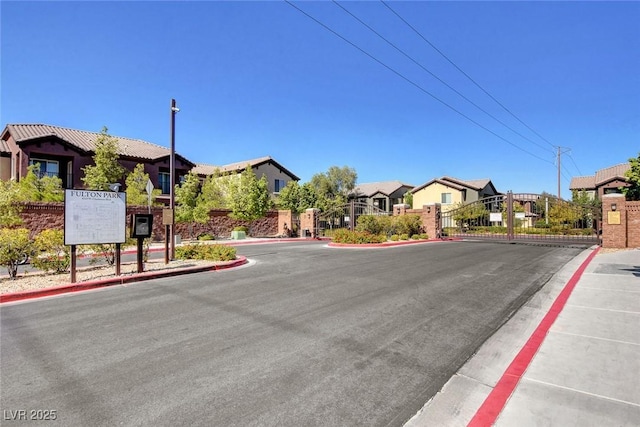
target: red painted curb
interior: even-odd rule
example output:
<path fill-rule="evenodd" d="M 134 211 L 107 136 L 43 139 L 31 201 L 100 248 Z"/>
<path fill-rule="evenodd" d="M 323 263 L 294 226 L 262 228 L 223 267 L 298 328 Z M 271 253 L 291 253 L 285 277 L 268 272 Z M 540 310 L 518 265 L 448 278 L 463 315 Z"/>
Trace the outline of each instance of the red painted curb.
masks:
<path fill-rule="evenodd" d="M 469 423 L 467 427 L 481 427 L 493 425 L 509 399 L 527 368 L 547 335 L 549 330 L 561 312 L 584 271 L 600 249 L 599 247 L 593 251 L 574 273 L 528 340 L 505 371 L 502 376 Z"/>
<path fill-rule="evenodd" d="M 82 291 L 115 285 L 137 282 L 160 278 L 176 276 L 186 274 L 227 269 L 243 265 L 248 262 L 245 256 L 241 256 L 237 259 L 223 264 L 211 266 L 202 266 L 181 268 L 165 271 L 153 271 L 138 273 L 132 275 L 95 280 L 71 284 L 36 290 L 4 294 L 0 295 L 0 303 L 4 303 L 55 295 L 74 292 Z"/>

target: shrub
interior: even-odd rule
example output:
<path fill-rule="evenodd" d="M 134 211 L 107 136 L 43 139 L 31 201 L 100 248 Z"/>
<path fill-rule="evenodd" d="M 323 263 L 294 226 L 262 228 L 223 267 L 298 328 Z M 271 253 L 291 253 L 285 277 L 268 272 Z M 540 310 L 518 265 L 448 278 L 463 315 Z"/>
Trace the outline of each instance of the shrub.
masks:
<path fill-rule="evenodd" d="M 399 240 L 399 236 L 396 234 L 394 234 L 390 236 L 390 240 L 393 241 L 397 241 Z"/>
<path fill-rule="evenodd" d="M 215 238 L 212 234 L 208 233 L 201 233 L 197 238 L 198 240 L 203 241 L 208 241 L 215 240 Z"/>
<path fill-rule="evenodd" d="M 412 240 L 418 240 L 420 239 L 420 235 L 418 234 L 413 234 L 411 237 Z"/>
<path fill-rule="evenodd" d="M 387 215 L 360 215 L 357 220 L 356 231 L 365 232 L 375 235 L 385 234 L 385 236 L 389 236 L 395 233 L 395 222 L 393 218 Z"/>
<path fill-rule="evenodd" d="M 32 263 L 34 267 L 47 272 L 52 271 L 56 273 L 61 273 L 69 271 L 71 257 L 69 247 L 64 245 L 64 234 L 62 230 L 55 230 L 51 229 L 44 230 L 37 235 L 34 240 L 34 245 L 37 251 L 44 253 L 33 258 Z"/>
<path fill-rule="evenodd" d="M 421 239 L 427 240 L 429 238 L 427 234 L 426 233 L 422 233 L 418 236 L 420 236 L 420 240 Z"/>
<path fill-rule="evenodd" d="M 409 214 L 395 217 L 395 224 L 397 232 L 402 235 L 404 234 L 408 235 L 419 234 L 421 230 L 422 222 L 420 215 L 414 214 Z"/>
<path fill-rule="evenodd" d="M 399 237 L 400 240 L 409 240 L 409 235 L 405 233 L 403 235 L 402 233 Z"/>
<path fill-rule="evenodd" d="M 32 254 L 33 250 L 33 245 L 29 238 L 29 231 L 23 228 L 19 229 L 12 229 L 4 228 L 0 230 L 0 264 L 6 266 L 11 280 L 15 279 L 16 275 L 17 275 L 18 263 L 23 254 Z"/>
<path fill-rule="evenodd" d="M 181 259 L 190 259 L 214 261 L 228 261 L 236 259 L 236 249 L 232 247 L 218 244 L 191 244 L 185 245 L 176 248 L 176 258 Z"/>
<path fill-rule="evenodd" d="M 378 243 L 382 243 L 386 241 L 386 236 L 382 235 L 375 235 L 367 232 L 355 231 L 351 231 L 344 229 L 338 229 L 334 234 L 333 238 L 334 242 L 338 243 L 357 244 Z"/>

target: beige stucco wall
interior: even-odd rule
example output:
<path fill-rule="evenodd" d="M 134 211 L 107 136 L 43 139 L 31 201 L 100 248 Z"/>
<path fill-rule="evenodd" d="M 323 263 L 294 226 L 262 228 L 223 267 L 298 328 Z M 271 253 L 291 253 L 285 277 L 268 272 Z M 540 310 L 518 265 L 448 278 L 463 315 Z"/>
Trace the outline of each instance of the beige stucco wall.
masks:
<path fill-rule="evenodd" d="M 413 194 L 413 204 L 414 208 L 420 208 L 425 205 L 442 202 L 441 193 L 451 193 L 451 204 L 441 204 L 442 211 L 446 211 L 452 208 L 457 203 L 462 202 L 462 192 L 456 189 L 444 185 L 440 183 L 436 182 L 427 187 L 424 188 Z"/>
<path fill-rule="evenodd" d="M 10 179 L 11 177 L 11 158 L 9 157 L 0 157 L 0 180 L 1 180 L 5 181 Z"/>
<path fill-rule="evenodd" d="M 260 179 L 264 175 L 266 176 L 268 184 L 268 190 L 271 194 L 275 192 L 275 179 L 279 179 L 284 181 L 285 185 L 292 180 L 290 176 L 286 173 L 282 171 L 270 163 L 266 163 L 253 168 L 253 170 L 257 178 Z"/>

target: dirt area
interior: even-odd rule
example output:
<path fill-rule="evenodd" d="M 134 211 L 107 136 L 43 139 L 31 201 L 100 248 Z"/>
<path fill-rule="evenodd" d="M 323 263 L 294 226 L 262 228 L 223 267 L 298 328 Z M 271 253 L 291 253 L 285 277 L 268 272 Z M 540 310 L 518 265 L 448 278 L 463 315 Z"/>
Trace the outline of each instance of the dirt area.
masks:
<path fill-rule="evenodd" d="M 7 273 L 2 271 L 3 275 L 0 281 L 0 294 L 2 294 L 32 290 L 41 289 L 70 284 L 70 273 L 56 274 L 39 272 L 23 273 L 19 273 L 15 280 L 9 280 Z M 153 260 L 144 264 L 144 272 L 157 271 L 198 266 L 214 265 L 217 263 L 210 261 L 188 260 L 174 260 L 165 265 L 164 260 Z M 80 282 L 97 279 L 105 279 L 111 277 L 115 277 L 115 266 L 107 266 L 101 265 L 88 267 L 78 268 L 76 275 L 76 282 Z M 127 276 L 137 273 L 137 263 L 121 263 L 121 276 Z"/>

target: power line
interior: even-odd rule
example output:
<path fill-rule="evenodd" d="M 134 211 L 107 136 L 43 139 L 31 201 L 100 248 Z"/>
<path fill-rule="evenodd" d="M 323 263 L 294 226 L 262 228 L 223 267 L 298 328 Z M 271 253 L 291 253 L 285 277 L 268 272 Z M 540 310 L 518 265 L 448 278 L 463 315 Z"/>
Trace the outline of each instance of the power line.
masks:
<path fill-rule="evenodd" d="M 451 90 L 478 109 L 517 135 L 539 147 L 546 151 L 545 147 L 518 132 L 502 121 L 478 105 L 438 76 L 424 66 L 400 48 L 386 38 L 358 17 L 335 0 L 332 2 L 344 11 L 351 16 L 368 29 L 411 61 Z"/>
<path fill-rule="evenodd" d="M 356 49 L 401 78 L 418 89 L 477 126 L 512 146 L 542 161 L 552 164 L 554 163 L 549 160 L 545 159 L 517 145 L 479 123 L 428 91 L 416 83 L 363 49 L 306 12 L 295 5 L 289 0 L 285 0 L 286 3 L 318 24 Z"/>
<path fill-rule="evenodd" d="M 552 147 L 558 148 L 537 132 L 523 121 L 493 96 L 449 58 L 431 42 L 392 8 L 383 0 L 379 1 L 385 6 L 420 37 L 427 43 L 460 72 L 489 97 L 494 101 L 513 117 L 528 129 Z"/>
<path fill-rule="evenodd" d="M 567 153 L 568 156 L 578 172 L 578 173 L 581 177 L 583 175 L 573 158 L 570 153 Z"/>

